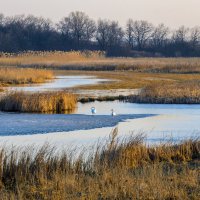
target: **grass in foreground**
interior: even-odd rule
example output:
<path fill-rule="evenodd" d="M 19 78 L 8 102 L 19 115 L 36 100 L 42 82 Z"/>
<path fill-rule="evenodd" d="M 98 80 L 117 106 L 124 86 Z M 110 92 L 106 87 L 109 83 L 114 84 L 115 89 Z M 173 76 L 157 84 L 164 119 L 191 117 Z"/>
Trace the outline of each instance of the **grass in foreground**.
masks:
<path fill-rule="evenodd" d="M 55 153 L 56 150 L 45 146 L 39 149 L 28 148 L 22 151 L 18 149 L 14 148 L 8 151 L 2 147 L 0 151 L 0 197 L 2 200 L 15 199 L 32 200 L 36 199 L 43 200 L 47 199 L 58 200 L 67 199 L 76 200 L 80 199 L 103 200 L 146 199 L 161 199 L 166 200 L 175 199 L 179 200 L 188 199 L 198 200 L 200 196 L 200 140 L 190 140 L 177 144 L 168 143 L 153 147 L 149 147 L 144 144 L 142 136 L 138 136 L 132 137 L 124 142 L 117 142 L 116 138 L 116 129 L 112 135 L 110 141 L 105 145 L 99 145 L 90 156 L 86 156 L 82 151 L 76 158 L 73 150 L 69 151 L 65 151 L 61 154 Z"/>
<path fill-rule="evenodd" d="M 49 79 L 52 79 L 53 77 L 53 72 L 48 70 L 34 69 L 28 69 L 9 67 L 0 67 L 0 85 L 6 85 L 23 84 L 36 83 L 40 83 L 44 82 Z"/>
<path fill-rule="evenodd" d="M 1 98 L 0 101 L 0 109 L 1 111 L 14 112 L 19 112 L 40 113 L 63 113 L 75 111 L 77 100 L 75 95 L 63 92 L 56 92 L 38 93 L 30 94 L 32 93 L 18 92 L 12 92 L 14 93 L 9 93 Z"/>

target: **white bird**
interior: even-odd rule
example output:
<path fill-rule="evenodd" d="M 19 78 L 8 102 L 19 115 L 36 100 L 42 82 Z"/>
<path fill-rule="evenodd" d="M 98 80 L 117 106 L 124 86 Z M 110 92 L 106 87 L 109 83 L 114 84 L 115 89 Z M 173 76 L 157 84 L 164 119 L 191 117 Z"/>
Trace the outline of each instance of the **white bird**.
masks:
<path fill-rule="evenodd" d="M 95 115 L 96 113 L 96 108 L 94 107 L 92 107 L 91 110 L 92 115 Z"/>
<path fill-rule="evenodd" d="M 114 116 L 116 116 L 116 112 L 115 114 L 114 109 L 111 110 L 111 115 Z"/>

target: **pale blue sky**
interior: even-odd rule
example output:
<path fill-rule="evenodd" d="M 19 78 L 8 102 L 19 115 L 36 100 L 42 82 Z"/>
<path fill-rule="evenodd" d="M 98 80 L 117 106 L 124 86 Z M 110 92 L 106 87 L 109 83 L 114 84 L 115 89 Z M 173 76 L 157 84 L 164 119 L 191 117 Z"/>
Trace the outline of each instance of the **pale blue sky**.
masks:
<path fill-rule="evenodd" d="M 95 19 L 102 18 L 114 19 L 119 21 L 123 26 L 128 18 L 138 19 L 142 19 L 147 20 L 155 24 L 161 23 L 162 22 L 169 26 L 173 28 L 181 25 L 192 26 L 196 25 L 200 25 L 200 0 L 0 0 L 0 12 L 6 15 L 27 14 L 33 14 L 37 16 L 41 16 L 49 18 L 56 22 L 65 16 L 69 14 L 69 12 L 78 10 L 86 12 L 89 16 Z"/>

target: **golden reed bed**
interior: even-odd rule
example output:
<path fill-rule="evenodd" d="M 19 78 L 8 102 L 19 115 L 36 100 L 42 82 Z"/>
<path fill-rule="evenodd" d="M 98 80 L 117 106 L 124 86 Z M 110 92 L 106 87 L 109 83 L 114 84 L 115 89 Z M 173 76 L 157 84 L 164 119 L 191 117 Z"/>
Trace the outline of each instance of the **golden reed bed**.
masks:
<path fill-rule="evenodd" d="M 141 93 L 139 95 L 133 96 L 128 99 L 132 102 L 143 103 L 148 103 L 175 104 L 200 104 L 200 82 L 196 80 L 192 81 L 186 81 L 182 83 L 178 83 L 158 85 L 153 84 L 143 89 Z"/>
<path fill-rule="evenodd" d="M 26 52 L 19 54 L 1 54 L 0 59 L 0 66 L 21 66 L 25 67 L 29 66 L 34 67 L 34 66 L 41 67 L 52 67 L 71 70 L 75 69 L 78 70 L 110 70 L 121 70 L 119 71 L 127 70 L 131 70 L 137 72 L 142 72 L 165 73 L 200 73 L 200 58 L 124 58 L 107 58 L 104 52 L 98 51 L 74 51 L 68 52 L 56 51 L 54 52 Z"/>
<path fill-rule="evenodd" d="M 23 84 L 36 83 L 40 83 L 44 82 L 49 79 L 52 79 L 53 77 L 53 72 L 48 70 L 34 69 L 28 69 L 9 67 L 0 67 L 0 83 L 1 85 L 12 84 Z"/>
<path fill-rule="evenodd" d="M 63 92 L 55 92 L 37 93 L 33 93 L 17 92 L 13 92 L 5 95 L 0 99 L 0 109 L 1 111 L 12 112 L 17 112 L 38 113 L 67 113 L 72 112 L 76 109 L 77 99 L 75 95 Z"/>
<path fill-rule="evenodd" d="M 17 199 L 22 200 L 33 200 L 37 199 L 44 200 L 60 200 L 67 199 L 71 200 L 86 199 L 111 200 L 116 199 L 120 200 L 129 199 L 135 199 L 140 200 L 149 199 L 156 200 L 160 199 L 165 200 L 190 200 L 199 200 L 200 182 L 199 178 L 200 174 L 200 140 L 191 140 L 185 141 L 180 144 L 165 143 L 161 145 L 149 147 L 143 143 L 143 135 L 127 138 L 124 142 L 120 142 L 115 139 L 116 135 L 116 130 L 114 130 L 109 142 L 105 144 L 98 145 L 90 155 L 84 150 L 77 155 L 75 149 L 65 150 L 60 154 L 55 149 L 46 145 L 39 149 L 35 147 L 28 147 L 22 150 L 16 148 L 8 149 L 0 147 L 0 199 L 3 200 Z"/>

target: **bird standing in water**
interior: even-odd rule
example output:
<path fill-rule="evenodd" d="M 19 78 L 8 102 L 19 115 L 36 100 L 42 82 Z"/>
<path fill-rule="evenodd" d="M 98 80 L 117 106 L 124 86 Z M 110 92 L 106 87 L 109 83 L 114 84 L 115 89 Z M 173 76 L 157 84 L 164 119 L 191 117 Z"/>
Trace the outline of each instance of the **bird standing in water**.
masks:
<path fill-rule="evenodd" d="M 114 109 L 111 110 L 111 115 L 114 116 L 116 116 L 116 112 L 115 114 Z"/>
<path fill-rule="evenodd" d="M 94 107 L 92 107 L 91 110 L 92 115 L 95 115 L 96 113 L 96 108 Z"/>

